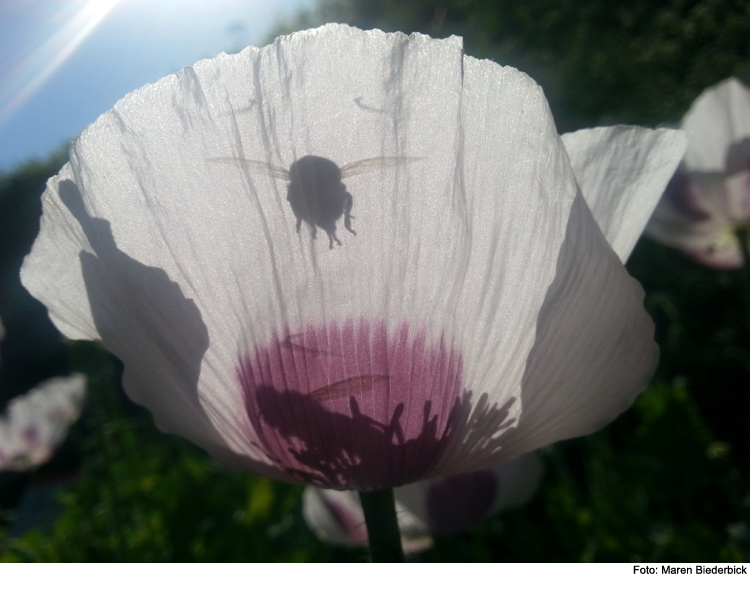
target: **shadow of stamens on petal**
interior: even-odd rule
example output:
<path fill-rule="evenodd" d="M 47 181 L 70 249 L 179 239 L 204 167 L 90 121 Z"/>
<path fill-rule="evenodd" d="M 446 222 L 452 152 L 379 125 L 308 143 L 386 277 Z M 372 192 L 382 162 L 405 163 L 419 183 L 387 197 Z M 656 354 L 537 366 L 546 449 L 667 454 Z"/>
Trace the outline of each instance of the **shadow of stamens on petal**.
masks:
<path fill-rule="evenodd" d="M 405 484 L 396 480 L 403 473 L 415 474 L 415 480 L 431 469 L 439 459 L 453 433 L 456 417 L 459 413 L 460 399 L 456 399 L 444 428 L 439 430 L 440 417 L 431 410 L 431 401 L 424 402 L 420 419 L 422 423 L 421 434 L 407 439 L 404 432 L 404 424 L 415 417 L 406 417 L 404 403 L 395 404 L 389 422 L 381 422 L 369 416 L 363 409 L 364 396 L 348 396 L 348 412 L 328 409 L 324 404 L 326 400 L 292 390 L 282 391 L 269 387 L 259 387 L 247 400 L 248 416 L 273 460 L 281 465 L 291 474 L 307 483 L 332 488 L 384 488 Z M 384 376 L 363 376 L 351 379 L 366 383 Z"/>
<path fill-rule="evenodd" d="M 472 400 L 472 393 L 461 389 L 463 365 L 461 353 L 442 336 L 429 342 L 424 330 L 412 330 L 406 322 L 391 330 L 383 323 L 360 319 L 303 328 L 302 333 L 286 331 L 238 359 L 237 374 L 253 436 L 271 461 L 288 473 L 293 479 L 325 488 L 371 490 L 400 486 L 438 474 L 444 467 L 452 473 L 462 471 L 469 456 L 454 462 L 454 452 L 468 449 L 470 454 L 486 455 L 486 447 L 492 443 L 497 429 L 506 427 L 511 402 L 501 408 L 487 403 L 487 395 Z M 303 349 L 283 344 L 288 341 L 305 345 Z"/>

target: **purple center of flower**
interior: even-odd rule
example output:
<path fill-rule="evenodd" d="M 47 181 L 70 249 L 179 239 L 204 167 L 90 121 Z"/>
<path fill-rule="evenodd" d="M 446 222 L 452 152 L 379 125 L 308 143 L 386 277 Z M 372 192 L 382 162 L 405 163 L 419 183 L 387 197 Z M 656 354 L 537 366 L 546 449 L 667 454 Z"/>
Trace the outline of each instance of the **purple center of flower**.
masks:
<path fill-rule="evenodd" d="M 444 339 L 428 345 L 424 331 L 412 334 L 406 322 L 390 333 L 384 323 L 374 324 L 361 320 L 324 326 L 308 326 L 296 334 L 288 333 L 273 339 L 270 345 L 258 348 L 240 362 L 239 376 L 244 392 L 248 415 L 267 456 L 302 482 L 330 488 L 370 490 L 398 486 L 427 477 L 445 450 L 456 424 L 461 393 L 462 364 L 460 354 L 446 345 Z"/>

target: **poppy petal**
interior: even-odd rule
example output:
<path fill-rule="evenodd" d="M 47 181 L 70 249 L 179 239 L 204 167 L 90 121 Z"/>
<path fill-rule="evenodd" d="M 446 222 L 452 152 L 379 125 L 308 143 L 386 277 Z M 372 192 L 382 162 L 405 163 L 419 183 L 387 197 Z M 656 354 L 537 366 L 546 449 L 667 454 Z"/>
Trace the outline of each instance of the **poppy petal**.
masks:
<path fill-rule="evenodd" d="M 580 130 L 572 133 L 563 134 L 562 138 L 569 156 L 578 183 L 586 202 L 607 240 L 624 263 L 627 259 L 646 225 L 673 172 L 684 154 L 687 142 L 686 133 L 667 129 L 653 130 L 629 126 L 616 126 Z"/>

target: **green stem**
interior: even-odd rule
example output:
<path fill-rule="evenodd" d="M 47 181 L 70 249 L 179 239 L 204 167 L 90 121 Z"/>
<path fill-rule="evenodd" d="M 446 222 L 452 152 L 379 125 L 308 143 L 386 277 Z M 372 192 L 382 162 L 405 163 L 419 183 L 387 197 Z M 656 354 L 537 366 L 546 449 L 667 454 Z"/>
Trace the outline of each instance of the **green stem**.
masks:
<path fill-rule="evenodd" d="M 403 562 L 403 552 L 401 546 L 401 540 L 396 515 L 394 497 L 392 488 L 369 492 L 360 492 L 359 494 L 365 517 L 368 533 L 369 543 L 373 562 Z"/>

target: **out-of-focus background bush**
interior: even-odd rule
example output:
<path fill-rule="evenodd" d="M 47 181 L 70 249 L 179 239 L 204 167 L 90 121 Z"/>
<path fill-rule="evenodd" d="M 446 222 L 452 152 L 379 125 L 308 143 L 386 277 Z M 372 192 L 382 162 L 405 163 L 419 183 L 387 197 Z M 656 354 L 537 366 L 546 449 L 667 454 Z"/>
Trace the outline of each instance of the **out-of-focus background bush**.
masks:
<path fill-rule="evenodd" d="M 716 271 L 698 266 L 677 252 L 643 238 L 627 266 L 646 289 L 646 306 L 655 319 L 662 358 L 652 385 L 616 423 L 593 436 L 561 443 L 541 451 L 547 470 L 538 494 L 525 507 L 499 515 L 468 532 L 436 538 L 434 549 L 411 558 L 420 561 L 738 561 L 750 560 L 750 327 L 743 314 L 742 289 L 743 271 Z M 0 173 L 0 313 L 9 335 L 0 347 L 0 408 L 38 381 L 71 369 L 86 373 L 90 381 L 88 409 L 52 462 L 33 473 L 0 473 L 0 561 L 267 561 L 366 560 L 367 552 L 324 545 L 305 527 L 300 510 L 301 488 L 223 469 L 189 443 L 156 430 L 148 413 L 126 401 L 118 387 L 119 363 L 92 343 L 63 343 L 39 304 L 30 299 L 17 280 L 21 262 L 38 231 L 39 199 L 45 180 L 64 163 L 65 153 Z M 676 123 L 702 89 L 732 75 L 750 83 L 750 3 L 738 0 L 452 0 L 323 0 L 268 33 L 272 36 L 329 22 L 345 22 L 364 28 L 424 33 L 437 37 L 462 34 L 467 54 L 516 67 L 530 74 L 545 89 L 560 131 L 617 123 L 652 125 Z"/>

